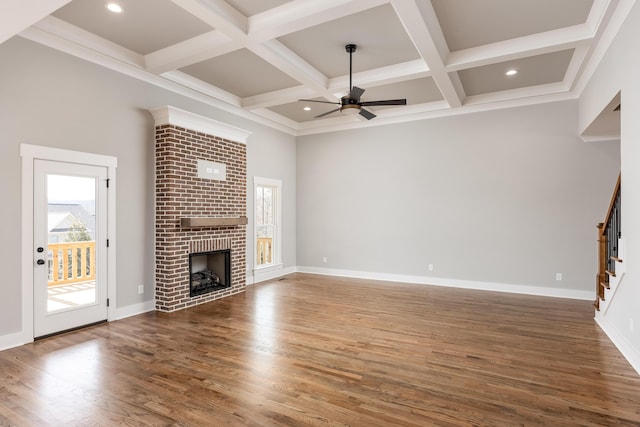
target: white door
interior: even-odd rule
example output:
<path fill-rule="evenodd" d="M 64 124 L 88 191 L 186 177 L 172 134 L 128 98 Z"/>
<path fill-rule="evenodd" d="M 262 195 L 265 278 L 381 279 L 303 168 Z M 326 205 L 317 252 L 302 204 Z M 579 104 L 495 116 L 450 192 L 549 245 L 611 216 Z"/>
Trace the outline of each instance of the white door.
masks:
<path fill-rule="evenodd" d="M 102 321 L 107 319 L 107 211 L 107 167 L 41 160 L 34 160 L 34 248 L 34 336 L 39 337 Z"/>

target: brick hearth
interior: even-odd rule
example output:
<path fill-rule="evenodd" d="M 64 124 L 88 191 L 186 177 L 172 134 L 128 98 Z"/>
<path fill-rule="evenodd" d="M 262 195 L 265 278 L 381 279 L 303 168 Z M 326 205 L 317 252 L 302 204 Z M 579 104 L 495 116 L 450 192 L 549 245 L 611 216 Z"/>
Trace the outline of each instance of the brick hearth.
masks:
<path fill-rule="evenodd" d="M 181 217 L 235 218 L 246 216 L 246 146 L 244 142 L 249 133 L 227 125 L 171 107 L 164 107 L 151 111 L 156 121 L 155 148 L 155 182 L 156 202 L 155 225 L 155 255 L 156 309 L 160 311 L 173 311 L 224 297 L 244 291 L 246 283 L 246 225 L 191 227 L 181 227 Z M 231 249 L 231 287 L 194 297 L 189 297 L 189 253 L 222 249 Z M 215 180 L 198 177 L 197 163 L 199 159 L 226 165 L 226 180 Z"/>

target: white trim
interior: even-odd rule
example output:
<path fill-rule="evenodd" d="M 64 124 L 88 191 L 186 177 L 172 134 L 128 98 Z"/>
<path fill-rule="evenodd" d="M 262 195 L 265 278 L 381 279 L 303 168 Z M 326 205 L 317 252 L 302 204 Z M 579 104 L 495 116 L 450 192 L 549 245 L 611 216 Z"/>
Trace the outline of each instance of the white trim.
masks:
<path fill-rule="evenodd" d="M 186 128 L 192 130 L 246 144 L 246 140 L 253 132 L 229 125 L 210 118 L 199 115 L 167 105 L 149 110 L 153 116 L 155 121 L 155 125 L 158 126 L 169 124 Z"/>
<path fill-rule="evenodd" d="M 83 164 L 106 167 L 110 191 L 107 192 L 107 234 L 110 244 L 107 250 L 108 265 L 107 270 L 107 289 L 110 305 L 107 309 L 107 321 L 116 320 L 116 198 L 115 200 L 117 158 L 109 156 L 27 144 L 20 144 L 20 154 L 22 158 L 22 250 L 21 254 L 22 288 L 22 313 L 21 344 L 32 342 L 34 337 L 33 326 L 33 256 L 32 252 L 33 242 L 33 183 L 34 161 L 36 159 Z"/>
<path fill-rule="evenodd" d="M 33 338 L 29 341 L 25 342 L 24 337 L 22 331 L 18 332 L 4 335 L 0 335 L 0 351 L 6 350 L 12 348 L 20 346 L 29 342 L 33 341 Z"/>
<path fill-rule="evenodd" d="M 253 278 L 252 284 L 263 282 L 269 280 L 276 279 L 286 274 L 282 264 L 277 264 L 275 265 L 270 265 L 266 267 L 259 267 L 254 269 L 251 277 Z M 294 273 L 296 269 L 289 268 L 290 272 Z"/>
<path fill-rule="evenodd" d="M 254 253 L 253 272 L 254 284 L 256 280 L 256 276 L 261 276 L 261 273 L 266 273 L 268 269 L 275 268 L 282 265 L 282 207 L 282 180 L 262 177 L 254 176 L 253 195 L 254 206 L 253 207 L 253 234 L 252 238 L 253 242 L 252 249 Z M 272 263 L 262 266 L 257 266 L 257 257 L 255 257 L 256 245 L 256 232 L 257 228 L 256 219 L 256 191 L 258 186 L 268 186 L 276 188 L 275 201 L 275 233 L 272 251 Z"/>
<path fill-rule="evenodd" d="M 521 294 L 583 300 L 593 300 L 595 297 L 594 292 L 561 288 L 554 288 L 526 285 L 474 281 L 466 280 L 409 275 L 394 274 L 348 270 L 336 269 L 330 269 L 314 267 L 298 266 L 296 271 L 304 273 L 375 280 L 449 287 Z"/>
<path fill-rule="evenodd" d="M 637 372 L 640 376 L 640 355 L 632 343 L 629 342 L 622 333 L 621 333 L 610 323 L 606 319 L 600 312 L 596 312 L 594 319 L 610 340 L 617 348 L 621 352 L 623 356 Z"/>

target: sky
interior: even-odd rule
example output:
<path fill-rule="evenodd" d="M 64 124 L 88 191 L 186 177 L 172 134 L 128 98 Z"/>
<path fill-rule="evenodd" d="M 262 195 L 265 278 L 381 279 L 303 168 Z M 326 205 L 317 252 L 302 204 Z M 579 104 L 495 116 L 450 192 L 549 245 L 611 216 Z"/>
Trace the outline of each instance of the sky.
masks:
<path fill-rule="evenodd" d="M 54 175 L 48 174 L 48 200 L 52 202 L 77 201 L 82 200 L 93 200 L 95 197 L 95 178 L 89 177 L 66 176 L 60 175 Z"/>

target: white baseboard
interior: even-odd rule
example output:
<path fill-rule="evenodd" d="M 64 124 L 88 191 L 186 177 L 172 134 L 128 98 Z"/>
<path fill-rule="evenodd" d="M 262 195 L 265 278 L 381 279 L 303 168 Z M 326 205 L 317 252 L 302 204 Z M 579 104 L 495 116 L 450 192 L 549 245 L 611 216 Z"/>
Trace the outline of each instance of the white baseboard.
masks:
<path fill-rule="evenodd" d="M 146 301 L 142 303 L 134 304 L 122 307 L 116 309 L 116 318 L 113 320 L 118 320 L 147 312 L 155 310 L 155 299 L 150 301 Z"/>
<path fill-rule="evenodd" d="M 294 273 L 298 271 L 296 267 L 291 267 L 283 268 L 282 267 L 278 268 L 261 270 L 256 270 L 252 273 L 249 269 L 247 273 L 246 285 L 250 285 L 278 278 L 288 274 Z"/>
<path fill-rule="evenodd" d="M 523 285 L 473 281 L 425 276 L 405 275 L 346 270 L 299 266 L 297 272 L 326 275 L 386 281 L 452 287 L 469 289 L 513 293 L 542 296 L 586 300 L 594 300 L 595 296 L 594 291 L 587 291 L 558 288 L 553 288 Z"/>
<path fill-rule="evenodd" d="M 25 342 L 25 337 L 23 332 L 17 332 L 9 334 L 0 335 L 0 351 L 20 346 L 28 343 L 33 342 L 33 339 L 27 340 Z"/>
<path fill-rule="evenodd" d="M 634 347 L 611 323 L 607 321 L 605 316 L 598 314 L 601 312 L 596 312 L 595 320 L 611 341 L 618 349 L 622 353 L 623 357 L 627 360 L 640 376 L 640 354 Z"/>

